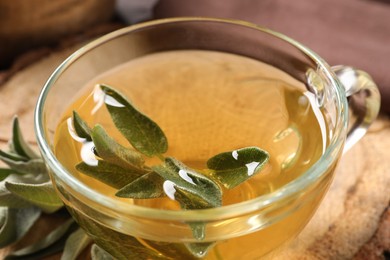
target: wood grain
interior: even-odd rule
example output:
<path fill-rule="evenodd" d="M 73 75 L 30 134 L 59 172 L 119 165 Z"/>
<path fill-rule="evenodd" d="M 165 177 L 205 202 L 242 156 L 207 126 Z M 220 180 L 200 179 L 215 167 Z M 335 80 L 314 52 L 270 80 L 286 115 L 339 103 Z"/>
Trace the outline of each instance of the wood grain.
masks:
<path fill-rule="evenodd" d="M 388 117 L 382 115 L 374 124 L 369 132 L 362 140 L 343 156 L 340 162 L 334 179 L 329 191 L 321 205 L 311 221 L 297 238 L 290 244 L 284 247 L 276 254 L 272 255 L 271 259 L 385 259 L 385 251 L 390 249 L 389 235 L 390 220 L 388 208 L 390 199 L 390 164 L 388 147 L 390 147 L 390 121 Z M 73 51 L 79 46 L 72 46 L 56 52 L 52 52 L 44 58 L 16 73 L 4 84 L 0 86 L 0 110 L 3 114 L 0 118 L 0 147 L 4 148 L 10 136 L 10 123 L 14 115 L 18 114 L 26 137 L 29 142 L 34 143 L 35 139 L 33 128 L 33 112 L 37 97 L 44 83 L 56 66 Z M 0 259 L 6 254 L 7 249 L 1 249 Z M 46 227 L 47 222 L 42 221 L 37 224 Z"/>

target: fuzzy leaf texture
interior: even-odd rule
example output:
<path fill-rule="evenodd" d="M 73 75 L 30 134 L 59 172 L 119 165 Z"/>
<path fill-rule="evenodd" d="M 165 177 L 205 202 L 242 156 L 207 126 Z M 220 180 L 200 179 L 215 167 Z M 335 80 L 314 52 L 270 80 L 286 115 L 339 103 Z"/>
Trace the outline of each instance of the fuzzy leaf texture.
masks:
<path fill-rule="evenodd" d="M 99 157 L 106 161 L 124 168 L 126 168 L 143 173 L 144 171 L 142 167 L 144 162 L 142 155 L 138 152 L 131 149 L 123 146 L 110 137 L 101 125 L 96 125 L 91 132 L 91 136 Z"/>
<path fill-rule="evenodd" d="M 122 134 L 132 145 L 136 149 L 140 152 L 148 156 L 153 156 L 165 153 L 168 147 L 168 142 L 166 136 L 158 125 L 148 117 L 139 111 L 121 94 L 112 88 L 106 85 L 100 85 L 101 90 L 104 92 L 104 101 L 115 125 Z"/>
<path fill-rule="evenodd" d="M 235 187 L 242 183 L 256 174 L 265 166 L 269 159 L 269 154 L 265 151 L 259 148 L 255 147 L 248 147 L 236 150 L 222 153 L 216 155 L 208 160 L 207 163 L 208 168 L 214 170 L 216 178 L 227 188 L 230 189 Z"/>
<path fill-rule="evenodd" d="M 179 202 L 183 209 L 202 209 L 222 206 L 222 192 L 219 186 L 213 181 L 205 176 L 186 166 L 176 159 L 170 157 L 165 159 L 165 164 L 153 167 L 153 170 L 166 180 L 164 184 L 166 188 L 165 190 L 169 190 L 167 195 Z"/>
<path fill-rule="evenodd" d="M 56 211 L 62 207 L 63 203 L 57 195 L 50 181 L 40 184 L 30 184 L 20 183 L 6 182 L 5 185 L 8 190 L 12 193 L 25 200 L 37 206 L 47 213 L 51 213 Z"/>

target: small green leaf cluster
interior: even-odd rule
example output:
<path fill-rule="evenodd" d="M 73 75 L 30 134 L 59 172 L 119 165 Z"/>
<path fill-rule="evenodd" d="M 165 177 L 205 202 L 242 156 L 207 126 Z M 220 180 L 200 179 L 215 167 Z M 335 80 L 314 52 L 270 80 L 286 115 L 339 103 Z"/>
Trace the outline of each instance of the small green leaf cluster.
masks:
<path fill-rule="evenodd" d="M 201 170 L 192 169 L 173 157 L 163 157 L 168 148 L 168 141 L 163 131 L 155 122 L 135 108 L 129 100 L 119 92 L 106 85 L 100 85 L 100 89 L 104 92 L 104 102 L 115 126 L 131 145 L 131 147 L 126 147 L 111 138 L 101 125 L 97 124 L 91 129 L 75 110 L 73 114 L 73 124 L 77 135 L 93 142 L 98 161 L 97 165 L 90 165 L 86 162 L 79 163 L 75 168 L 80 172 L 97 179 L 117 189 L 116 196 L 137 199 L 147 199 L 167 196 L 177 201 L 183 209 L 204 209 L 222 206 L 222 185 L 229 189 L 234 188 L 261 170 L 269 159 L 268 153 L 256 147 L 248 147 L 219 154 L 209 159 L 207 163 L 210 172 L 210 176 L 203 175 Z M 143 156 L 151 157 L 155 156 L 161 159 L 163 163 L 152 167 L 147 166 Z"/>
<path fill-rule="evenodd" d="M 158 124 L 135 108 L 125 96 L 108 85 L 98 85 L 103 93 L 104 102 L 114 124 L 121 134 L 129 142 L 130 146 L 124 146 L 111 137 L 100 124 L 96 124 L 92 129 L 88 125 L 76 111 L 73 112 L 73 123 L 76 134 L 87 141 L 93 141 L 97 164 L 90 165 L 86 162 L 81 162 L 75 166 L 77 170 L 106 184 L 118 190 L 116 196 L 125 198 L 140 199 L 149 199 L 167 196 L 179 203 L 181 208 L 185 210 L 195 210 L 213 208 L 222 206 L 222 186 L 228 189 L 232 189 L 258 173 L 269 160 L 269 153 L 257 147 L 247 147 L 215 155 L 207 161 L 207 175 L 203 174 L 204 170 L 192 169 L 176 158 L 164 156 L 168 149 L 168 141 L 164 133 Z M 195 255 L 203 254 L 208 248 L 212 247 L 214 243 L 194 243 L 186 245 L 187 249 Z M 205 238 L 205 223 L 188 223 L 196 239 L 201 240 Z M 145 164 L 145 157 L 158 157 L 163 162 L 159 165 L 149 166 Z"/>
<path fill-rule="evenodd" d="M 7 168 L 0 168 L 0 249 L 17 242 L 26 236 L 30 231 L 34 229 L 34 225 L 42 214 L 57 214 L 62 217 L 64 214 L 67 219 L 64 223 L 43 236 L 43 238 L 25 247 L 12 252 L 5 257 L 6 260 L 17 259 L 39 259 L 63 251 L 62 259 L 67 260 L 75 259 L 87 246 L 91 244 L 91 240 L 86 234 L 63 209 L 63 204 L 52 185 L 45 165 L 42 159 L 23 138 L 17 117 L 13 119 L 12 132 L 12 137 L 9 143 L 8 151 L 0 150 L 0 160 L 9 167 Z M 96 245 L 94 250 L 99 250 Z"/>

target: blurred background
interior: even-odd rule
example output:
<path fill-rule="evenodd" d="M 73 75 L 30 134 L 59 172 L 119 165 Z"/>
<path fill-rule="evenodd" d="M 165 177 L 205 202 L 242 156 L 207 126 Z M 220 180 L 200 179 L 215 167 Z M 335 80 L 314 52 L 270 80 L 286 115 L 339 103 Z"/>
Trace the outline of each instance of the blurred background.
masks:
<path fill-rule="evenodd" d="M 353 66 L 366 71 L 373 77 L 381 89 L 383 102 L 382 110 L 390 113 L 390 69 L 390 0 L 297 0 L 293 1 L 285 0 L 199 0 L 193 1 L 171 0 L 62 0 L 51 1 L 47 0 L 0 0 L 0 83 L 6 81 L 11 74 L 53 50 L 77 42 L 90 39 L 127 25 L 151 19 L 180 16 L 209 16 L 239 19 L 249 21 L 283 33 L 299 41 L 316 52 L 332 65 L 343 64 Z"/>

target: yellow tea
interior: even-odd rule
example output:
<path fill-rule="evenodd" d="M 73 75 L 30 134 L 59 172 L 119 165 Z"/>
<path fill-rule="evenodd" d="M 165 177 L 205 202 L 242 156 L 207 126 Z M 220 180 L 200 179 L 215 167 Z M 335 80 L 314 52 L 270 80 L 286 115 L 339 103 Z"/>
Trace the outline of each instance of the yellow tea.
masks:
<path fill-rule="evenodd" d="M 75 138 L 72 123 L 72 111 L 77 111 L 89 126 L 102 125 L 113 138 L 124 146 L 131 146 L 116 128 L 106 108 L 102 104 L 96 84 L 107 84 L 124 94 L 138 110 L 154 120 L 162 129 L 168 140 L 168 149 L 165 155 L 174 157 L 194 169 L 205 170 L 207 160 L 216 154 L 246 147 L 256 146 L 268 152 L 270 156 L 269 161 L 259 173 L 233 189 L 222 188 L 222 205 L 229 205 L 244 202 L 272 192 L 296 179 L 317 161 L 326 147 L 327 140 L 326 127 L 322 113 L 315 104 L 313 94 L 307 91 L 304 84 L 294 79 L 282 71 L 271 66 L 252 59 L 236 55 L 210 51 L 183 50 L 151 54 L 135 59 L 93 79 L 87 86 L 81 86 L 80 93 L 65 112 L 55 133 L 55 154 L 62 164 L 80 180 L 95 190 L 127 203 L 168 210 L 181 210 L 179 204 L 168 196 L 152 199 L 136 199 L 120 198 L 114 195 L 118 190 L 103 183 L 76 170 L 75 166 L 83 161 L 90 163 L 96 160 L 92 146 L 79 141 Z M 183 246 L 165 241 L 164 232 L 165 226 L 161 222 L 161 240 L 152 240 L 121 233 L 102 226 L 103 233 L 109 236 L 110 243 L 122 245 L 121 253 L 110 251 L 116 258 L 163 259 L 187 259 L 191 258 L 220 259 L 251 259 L 266 253 L 293 233 L 297 233 L 303 225 L 299 219 L 311 213 L 317 204 L 313 201 L 276 225 L 271 225 L 262 230 L 249 231 L 241 236 L 217 241 L 201 241 Z M 91 220 L 86 216 L 81 217 L 77 213 L 73 212 L 80 224 L 88 231 Z M 146 164 L 152 166 L 160 162 L 155 158 L 146 158 Z M 101 245 L 105 245 L 107 239 L 95 237 L 95 241 Z M 244 251 L 258 243 L 256 251 Z M 125 247 L 128 240 L 129 247 Z"/>

